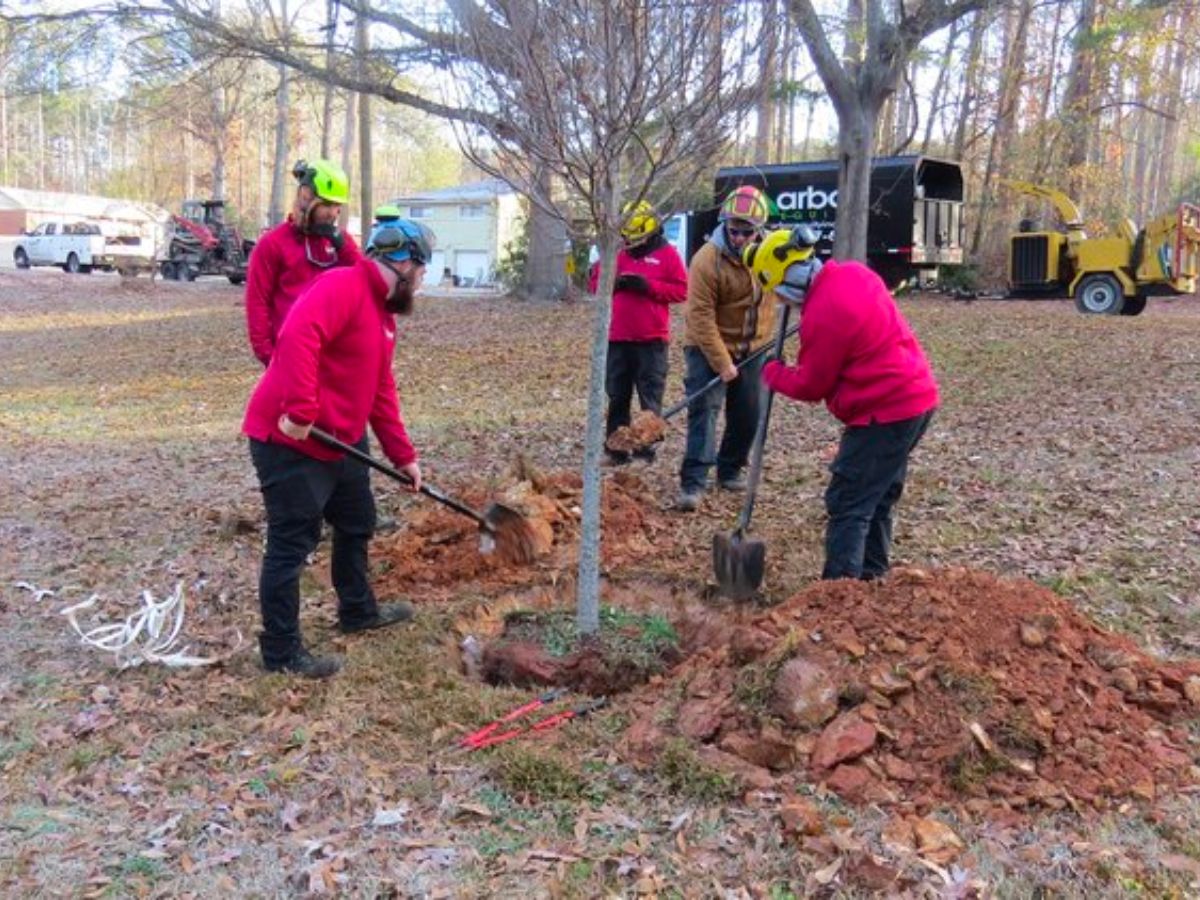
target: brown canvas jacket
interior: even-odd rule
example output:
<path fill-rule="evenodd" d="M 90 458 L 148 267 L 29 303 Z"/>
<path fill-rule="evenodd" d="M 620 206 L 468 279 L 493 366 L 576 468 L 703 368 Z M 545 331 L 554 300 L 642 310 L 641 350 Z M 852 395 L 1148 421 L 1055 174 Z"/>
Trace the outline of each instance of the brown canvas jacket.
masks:
<path fill-rule="evenodd" d="M 772 339 L 775 320 L 775 304 L 771 295 L 765 297 L 754 283 L 750 272 L 742 263 L 731 258 L 711 242 L 706 242 L 696 253 L 689 266 L 686 317 L 685 345 L 699 347 L 713 371 L 718 372 Z"/>

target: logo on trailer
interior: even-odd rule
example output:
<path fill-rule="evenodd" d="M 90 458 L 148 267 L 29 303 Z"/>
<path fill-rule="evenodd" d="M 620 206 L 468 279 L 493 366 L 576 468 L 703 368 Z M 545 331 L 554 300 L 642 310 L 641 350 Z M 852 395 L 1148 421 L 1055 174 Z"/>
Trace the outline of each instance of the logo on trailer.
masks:
<path fill-rule="evenodd" d="M 824 191 L 810 185 L 802 190 L 782 192 L 775 199 L 776 205 L 780 211 L 797 211 L 810 210 L 817 211 L 837 207 L 837 190 Z"/>

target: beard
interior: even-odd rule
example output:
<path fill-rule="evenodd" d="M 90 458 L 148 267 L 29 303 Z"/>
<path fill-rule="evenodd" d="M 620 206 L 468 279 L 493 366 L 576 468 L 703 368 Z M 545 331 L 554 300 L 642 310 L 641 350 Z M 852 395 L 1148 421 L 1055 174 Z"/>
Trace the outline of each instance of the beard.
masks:
<path fill-rule="evenodd" d="M 388 312 L 400 315 L 410 315 L 413 311 L 415 292 L 412 282 L 407 276 L 398 274 L 396 285 L 385 300 L 385 308 Z"/>

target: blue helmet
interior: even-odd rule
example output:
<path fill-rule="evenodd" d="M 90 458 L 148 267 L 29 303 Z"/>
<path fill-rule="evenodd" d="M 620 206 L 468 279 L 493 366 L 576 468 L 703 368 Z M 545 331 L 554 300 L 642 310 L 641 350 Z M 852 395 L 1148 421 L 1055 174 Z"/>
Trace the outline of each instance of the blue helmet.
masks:
<path fill-rule="evenodd" d="M 398 219 L 378 222 L 374 225 L 366 245 L 366 255 L 394 261 L 410 260 L 416 265 L 422 266 L 429 263 L 437 238 L 430 229 L 420 223 L 407 219 Z"/>

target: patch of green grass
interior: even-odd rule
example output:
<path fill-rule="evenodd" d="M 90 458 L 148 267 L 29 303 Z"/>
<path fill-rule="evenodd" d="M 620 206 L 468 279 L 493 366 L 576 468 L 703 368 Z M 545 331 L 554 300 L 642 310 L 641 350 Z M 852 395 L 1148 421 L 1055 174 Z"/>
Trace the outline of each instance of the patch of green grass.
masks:
<path fill-rule="evenodd" d="M 973 746 L 946 760 L 946 770 L 949 782 L 954 789 L 963 794 L 974 794 L 993 774 L 1011 769 L 1010 764 L 1000 756 L 982 752 Z"/>
<path fill-rule="evenodd" d="M 599 635 L 605 656 L 615 656 L 641 668 L 653 669 L 661 664 L 662 654 L 678 650 L 679 637 L 670 621 L 657 613 L 640 613 L 618 607 L 602 606 L 599 613 L 600 623 Z M 562 609 L 544 612 L 520 610 L 510 613 L 505 620 L 505 633 L 538 641 L 554 657 L 564 657 L 580 645 L 574 610 Z"/>
<path fill-rule="evenodd" d="M 17 757 L 24 755 L 34 749 L 37 745 L 34 735 L 29 732 L 23 732 L 13 740 L 0 741 L 0 766 Z"/>
<path fill-rule="evenodd" d="M 490 776 L 510 795 L 539 801 L 562 800 L 577 800 L 585 794 L 586 782 L 581 773 L 559 752 L 547 749 L 536 749 L 514 745 L 502 748 L 497 754 L 489 770 Z"/>
<path fill-rule="evenodd" d="M 106 749 L 93 744 L 82 744 L 72 749 L 65 764 L 66 769 L 78 773 L 85 771 L 98 761 L 110 755 Z"/>
<path fill-rule="evenodd" d="M 669 742 L 660 755 L 656 768 L 657 773 L 664 781 L 671 792 L 699 802 L 716 803 L 732 799 L 739 793 L 740 788 L 736 779 L 705 764 L 686 741 L 679 739 Z"/>

